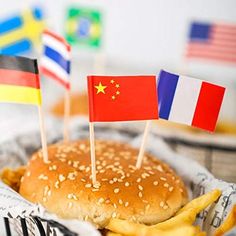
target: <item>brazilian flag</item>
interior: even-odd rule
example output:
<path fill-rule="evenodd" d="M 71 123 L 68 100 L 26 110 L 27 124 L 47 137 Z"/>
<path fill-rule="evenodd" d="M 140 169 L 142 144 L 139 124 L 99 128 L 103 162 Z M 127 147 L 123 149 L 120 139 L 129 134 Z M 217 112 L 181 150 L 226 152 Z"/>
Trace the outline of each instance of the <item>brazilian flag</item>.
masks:
<path fill-rule="evenodd" d="M 67 14 L 66 25 L 66 38 L 68 42 L 72 45 L 73 45 L 92 48 L 98 48 L 101 46 L 102 26 L 102 14 L 99 10 L 87 8 L 70 7 L 68 10 Z"/>

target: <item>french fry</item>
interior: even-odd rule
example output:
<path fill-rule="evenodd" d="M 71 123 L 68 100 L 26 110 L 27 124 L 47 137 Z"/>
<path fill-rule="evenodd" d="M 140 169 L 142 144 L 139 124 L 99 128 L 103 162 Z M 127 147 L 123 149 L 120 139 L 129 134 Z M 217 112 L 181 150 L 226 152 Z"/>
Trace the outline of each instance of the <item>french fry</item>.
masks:
<path fill-rule="evenodd" d="M 218 199 L 221 194 L 220 190 L 216 189 L 191 201 L 181 209 L 179 210 L 175 216 L 163 222 L 150 226 L 146 226 L 143 224 L 134 223 L 126 220 L 115 219 L 111 219 L 107 227 L 106 228 L 114 232 L 125 235 L 145 236 L 158 235 L 164 236 L 169 235 L 176 235 L 183 230 L 184 234 L 181 235 L 187 235 L 202 236 L 206 234 L 200 231 L 200 229 L 192 226 L 195 220 L 198 213 L 199 213 L 208 206 Z"/>
<path fill-rule="evenodd" d="M 197 213 L 198 212 L 194 209 L 192 208 L 183 212 L 178 215 L 171 218 L 170 219 L 152 226 L 149 227 L 161 230 L 166 230 L 172 228 L 178 227 L 179 225 L 183 225 L 183 224 L 187 225 L 191 225 L 194 223 Z"/>
<path fill-rule="evenodd" d="M 141 224 L 138 224 L 134 223 L 124 220 L 112 219 L 110 223 L 107 228 L 121 235 L 138 236 L 157 236 L 155 235 L 162 236 L 174 236 L 172 235 L 179 236 L 196 236 L 196 234 L 199 230 L 195 227 L 190 225 L 179 225 L 177 226 L 179 227 L 162 230 L 145 226 Z"/>
<path fill-rule="evenodd" d="M 141 231 L 146 231 L 146 227 L 147 228 L 149 227 L 142 224 L 139 224 L 131 222 L 126 220 L 117 219 L 113 218 L 115 219 L 111 219 L 109 223 L 106 228 L 110 230 L 111 231 L 121 234 L 128 235 L 139 235 L 137 234 Z"/>
<path fill-rule="evenodd" d="M 220 236 L 224 235 L 227 231 L 231 230 L 235 225 L 236 227 L 236 205 L 234 205 L 232 209 L 226 219 L 215 232 L 214 236 Z"/>
<path fill-rule="evenodd" d="M 106 236 L 122 236 L 122 235 L 114 232 L 108 231 L 110 232 L 107 232 Z"/>
<path fill-rule="evenodd" d="M 197 209 L 198 213 L 200 212 L 215 201 L 220 197 L 221 193 L 222 192 L 218 189 L 215 189 L 210 192 L 203 195 L 199 197 L 194 199 L 188 203 L 182 208 L 178 211 L 176 215 L 177 215 L 191 208 Z"/>
<path fill-rule="evenodd" d="M 196 236 L 197 231 L 196 227 L 188 225 L 179 225 L 178 227 L 169 229 L 170 230 L 158 230 L 154 228 L 150 228 L 144 233 L 146 234 L 139 234 L 136 236 Z"/>

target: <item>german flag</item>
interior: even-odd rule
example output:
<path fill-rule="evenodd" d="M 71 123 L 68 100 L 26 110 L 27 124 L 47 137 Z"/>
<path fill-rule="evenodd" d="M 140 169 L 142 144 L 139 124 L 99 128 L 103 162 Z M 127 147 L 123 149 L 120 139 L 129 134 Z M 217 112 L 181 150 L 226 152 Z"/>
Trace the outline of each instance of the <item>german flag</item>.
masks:
<path fill-rule="evenodd" d="M 39 76 L 37 62 L 37 60 L 23 57 L 13 56 L 0 55 L 0 102 L 21 103 L 26 104 L 41 105 L 41 96 Z"/>

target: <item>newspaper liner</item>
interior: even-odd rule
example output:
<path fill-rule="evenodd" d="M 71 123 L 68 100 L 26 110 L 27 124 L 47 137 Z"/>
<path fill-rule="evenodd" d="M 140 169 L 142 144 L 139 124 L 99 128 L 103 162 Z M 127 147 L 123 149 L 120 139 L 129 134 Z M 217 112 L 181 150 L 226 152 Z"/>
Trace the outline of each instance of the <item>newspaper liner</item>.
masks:
<path fill-rule="evenodd" d="M 234 204 L 236 204 L 236 184 L 226 182 L 216 179 L 203 167 L 196 162 L 173 152 L 163 141 L 154 134 L 150 134 L 148 138 L 149 140 L 147 150 L 162 160 L 170 164 L 183 179 L 189 190 L 191 199 L 197 197 L 216 188 L 221 189 L 223 193 L 219 200 L 203 211 L 198 216 L 196 222 L 208 235 L 212 235 L 216 228 L 221 224 L 228 214 Z M 11 231 L 11 235 L 67 235 L 96 236 L 100 234 L 92 225 L 86 222 L 82 222 L 77 220 L 64 220 L 60 219 L 54 215 L 47 212 L 42 206 L 30 203 L 0 181 L 0 216 L 5 218 L 0 224 L 2 230 L 6 225 L 6 219 L 8 219 Z M 35 131 L 27 134 L 23 134 L 19 135 L 12 140 L 4 143 L 0 143 L 0 169 L 4 166 L 10 166 L 15 167 L 23 164 L 27 162 L 27 157 L 31 155 L 34 151 L 38 149 L 40 144 L 39 134 Z M 104 124 L 97 124 L 95 130 L 96 138 L 120 140 L 120 141 L 129 143 L 135 147 L 139 147 L 141 141 L 141 137 L 137 131 L 128 131 L 121 128 L 115 130 L 110 128 Z M 88 128 L 86 120 L 77 119 L 72 122 L 71 127 L 71 135 L 73 139 L 84 138 L 88 138 Z M 58 131 L 61 123 L 55 122 L 54 127 L 50 127 L 50 131 L 48 143 L 54 143 L 61 138 Z M 228 235 L 236 235 L 236 229 L 231 231 Z"/>

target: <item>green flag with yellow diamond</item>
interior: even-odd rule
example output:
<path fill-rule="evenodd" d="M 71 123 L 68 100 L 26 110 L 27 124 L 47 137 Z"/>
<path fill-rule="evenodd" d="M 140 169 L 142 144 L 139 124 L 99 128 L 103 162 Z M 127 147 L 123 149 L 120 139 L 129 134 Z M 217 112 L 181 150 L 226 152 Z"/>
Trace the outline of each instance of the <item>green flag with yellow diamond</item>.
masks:
<path fill-rule="evenodd" d="M 66 25 L 66 38 L 68 42 L 72 45 L 82 46 L 87 47 L 94 48 L 98 48 L 101 46 L 102 24 L 102 15 L 100 11 L 88 8 L 69 7 L 67 14 Z"/>

